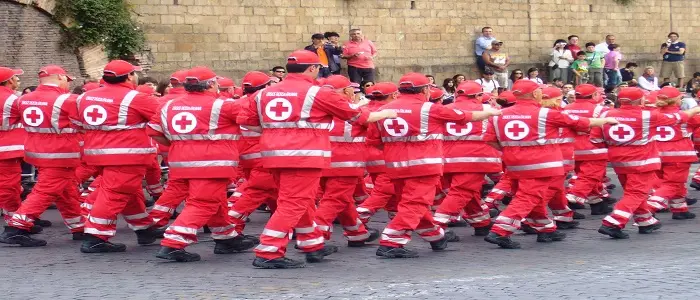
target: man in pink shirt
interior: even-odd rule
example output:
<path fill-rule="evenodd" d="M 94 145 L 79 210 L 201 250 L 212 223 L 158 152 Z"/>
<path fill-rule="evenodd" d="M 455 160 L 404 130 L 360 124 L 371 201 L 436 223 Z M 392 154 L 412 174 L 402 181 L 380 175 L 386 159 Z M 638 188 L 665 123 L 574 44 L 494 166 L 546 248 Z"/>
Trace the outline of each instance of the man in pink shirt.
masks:
<path fill-rule="evenodd" d="M 348 66 L 348 74 L 352 82 L 359 83 L 363 81 L 370 81 L 374 82 L 374 76 L 375 66 L 373 61 L 377 54 L 376 46 L 369 40 L 365 39 L 360 29 L 351 29 L 350 34 L 351 40 L 345 43 L 343 49 L 342 58 L 347 60 Z"/>

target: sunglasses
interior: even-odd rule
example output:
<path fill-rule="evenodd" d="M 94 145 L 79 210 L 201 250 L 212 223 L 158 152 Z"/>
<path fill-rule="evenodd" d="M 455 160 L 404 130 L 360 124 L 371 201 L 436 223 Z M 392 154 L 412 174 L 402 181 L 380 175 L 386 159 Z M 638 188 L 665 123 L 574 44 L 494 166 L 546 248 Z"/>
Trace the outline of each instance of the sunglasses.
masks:
<path fill-rule="evenodd" d="M 365 88 L 374 86 L 372 84 L 368 84 L 364 86 Z"/>
<path fill-rule="evenodd" d="M 286 71 L 280 70 L 278 70 L 273 72 L 277 73 L 286 73 Z"/>

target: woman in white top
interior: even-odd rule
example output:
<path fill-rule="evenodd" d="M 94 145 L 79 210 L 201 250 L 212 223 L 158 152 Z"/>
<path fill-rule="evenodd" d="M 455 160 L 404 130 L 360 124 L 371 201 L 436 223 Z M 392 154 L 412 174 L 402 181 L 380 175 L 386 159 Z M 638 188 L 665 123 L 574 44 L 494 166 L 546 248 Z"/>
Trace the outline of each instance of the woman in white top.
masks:
<path fill-rule="evenodd" d="M 553 81 L 558 78 L 562 80 L 565 83 L 569 83 L 569 69 L 570 63 L 574 61 L 573 55 L 570 50 L 564 49 L 567 43 L 564 39 L 559 39 L 554 43 L 552 52 L 550 54 L 550 60 L 548 64 L 549 70 L 549 82 Z"/>
<path fill-rule="evenodd" d="M 653 67 L 647 66 L 644 70 L 643 74 L 638 78 L 637 83 L 639 87 L 645 90 L 649 91 L 653 91 L 660 90 L 658 82 L 658 78 L 654 74 L 655 72 Z"/>
<path fill-rule="evenodd" d="M 527 78 L 524 79 L 532 81 L 541 85 L 545 83 L 538 77 L 539 73 L 539 72 L 538 68 L 533 67 L 529 69 L 528 68 Z"/>

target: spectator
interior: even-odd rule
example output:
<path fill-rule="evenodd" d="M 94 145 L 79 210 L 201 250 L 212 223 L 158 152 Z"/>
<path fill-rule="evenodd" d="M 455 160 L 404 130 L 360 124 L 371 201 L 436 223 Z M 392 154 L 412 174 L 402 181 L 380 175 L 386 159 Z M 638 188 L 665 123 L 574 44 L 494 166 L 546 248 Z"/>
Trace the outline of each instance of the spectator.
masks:
<path fill-rule="evenodd" d="M 571 35 L 567 37 L 568 43 L 565 48 L 565 49 L 569 50 L 572 54 L 573 55 L 575 55 L 582 50 L 578 44 L 580 38 L 576 35 Z"/>
<path fill-rule="evenodd" d="M 559 78 L 554 78 L 550 83 L 551 86 L 554 87 L 559 88 L 559 89 L 563 88 L 564 84 L 563 80 Z"/>
<path fill-rule="evenodd" d="M 622 82 L 625 82 L 632 86 L 636 86 L 637 84 L 634 71 L 638 66 L 635 62 L 630 62 L 626 64 L 625 68 L 620 69 L 621 78 Z"/>
<path fill-rule="evenodd" d="M 156 89 L 156 93 L 161 94 L 159 95 L 164 96 L 168 94 L 170 89 L 172 86 L 169 80 L 165 81 L 160 81 Z"/>
<path fill-rule="evenodd" d="M 613 35 L 608 35 L 605 37 L 605 41 L 600 43 L 600 44 L 595 45 L 595 51 L 599 52 L 604 55 L 606 55 L 609 51 L 610 53 L 609 47 L 610 45 L 615 43 L 616 39 L 617 38 Z"/>
<path fill-rule="evenodd" d="M 588 62 L 586 59 L 586 52 L 580 50 L 577 54 L 577 59 L 572 63 L 571 68 L 574 77 L 574 81 L 573 81 L 575 85 L 584 84 L 588 82 L 589 74 L 588 72 L 589 68 Z"/>
<path fill-rule="evenodd" d="M 508 88 L 508 71 L 507 69 L 510 64 L 510 58 L 507 53 L 501 50 L 503 43 L 502 41 L 496 40 L 494 39 L 492 42 L 492 48 L 483 52 L 482 57 L 484 61 L 485 65 L 485 71 L 493 71 L 495 79 L 499 85 L 499 92 Z"/>
<path fill-rule="evenodd" d="M 603 87 L 603 71 L 605 54 L 597 51 L 594 43 L 590 42 L 586 44 L 586 59 L 588 62 L 589 82 L 598 87 Z"/>
<path fill-rule="evenodd" d="M 365 91 L 369 88 L 375 85 L 376 84 L 372 81 L 363 81 L 360 85 L 360 89 L 363 94 L 367 94 L 366 93 Z"/>
<path fill-rule="evenodd" d="M 282 80 L 279 77 L 275 76 L 270 76 L 270 85 L 273 85 L 278 83 Z"/>
<path fill-rule="evenodd" d="M 142 77 L 139 77 L 138 84 L 139 86 L 144 85 L 145 85 L 153 89 L 153 93 L 155 93 L 157 87 L 159 82 L 155 78 L 146 76 Z"/>
<path fill-rule="evenodd" d="M 340 35 L 336 32 L 324 32 L 324 37 L 328 40 L 327 43 L 335 48 L 336 52 L 334 52 L 333 57 L 333 63 L 330 64 L 331 72 L 332 74 L 336 75 L 340 74 L 341 70 L 341 63 L 342 47 L 339 42 Z"/>
<path fill-rule="evenodd" d="M 342 54 L 342 58 L 346 59 L 348 64 L 348 74 L 351 81 L 354 82 L 359 83 L 363 81 L 374 81 L 374 75 L 375 68 L 374 59 L 377 54 L 376 48 L 372 42 L 364 37 L 360 29 L 350 29 L 350 36 L 351 40 L 345 43 Z"/>
<path fill-rule="evenodd" d="M 552 81 L 556 78 L 560 78 L 563 82 L 568 82 L 568 76 L 570 63 L 574 60 L 570 51 L 565 49 L 566 41 L 559 39 L 554 43 L 552 52 L 550 54 L 550 60 L 548 64 L 549 70 L 549 80 Z"/>
<path fill-rule="evenodd" d="M 698 106 L 698 102 L 700 99 L 700 89 L 695 89 L 694 92 L 689 95 L 688 95 L 681 100 L 681 107 L 680 105 L 681 110 L 687 110 L 695 107 Z"/>
<path fill-rule="evenodd" d="M 459 86 L 459 84 L 466 80 L 466 79 L 465 75 L 461 74 L 457 74 L 453 76 L 454 83 L 455 87 Z"/>
<path fill-rule="evenodd" d="M 426 75 L 426 78 L 428 78 L 431 86 L 435 86 L 436 84 L 435 85 L 435 80 L 434 76 L 430 75 Z"/>
<path fill-rule="evenodd" d="M 615 87 L 621 83 L 620 71 L 619 64 L 622 58 L 622 55 L 620 51 L 620 46 L 617 44 L 610 44 L 609 47 L 610 52 L 605 55 L 605 63 L 604 67 L 605 69 L 605 73 L 608 79 L 605 85 Z"/>
<path fill-rule="evenodd" d="M 679 37 L 679 34 L 675 32 L 671 32 L 668 36 L 669 39 L 663 44 L 661 46 L 661 53 L 663 57 L 661 68 L 661 77 L 663 78 L 663 82 L 668 82 L 673 75 L 677 78 L 677 86 L 679 87 L 683 86 L 684 74 L 684 58 L 686 50 L 686 46 L 685 43 L 678 41 Z"/>
<path fill-rule="evenodd" d="M 539 69 L 535 67 L 531 67 L 533 68 L 528 69 L 527 74 L 527 78 L 525 78 L 525 79 L 532 81 L 541 85 L 545 83 L 538 77 L 539 73 Z"/>
<path fill-rule="evenodd" d="M 493 29 L 490 27 L 482 27 L 482 35 L 476 39 L 475 44 L 475 48 L 476 62 L 480 72 L 484 72 L 485 68 L 485 64 L 484 60 L 482 56 L 484 51 L 491 49 L 492 45 L 492 41 L 497 39 L 493 35 Z"/>
<path fill-rule="evenodd" d="M 37 87 L 38 86 L 31 86 L 24 88 L 22 91 L 22 95 L 25 95 L 29 93 L 34 92 Z M 83 92 L 79 93 L 79 94 L 83 94 L 81 93 Z"/>
<path fill-rule="evenodd" d="M 524 77 L 523 71 L 520 69 L 516 69 L 512 71 L 510 75 L 507 89 L 510 90 L 515 82 L 518 80 L 523 79 Z"/>
<path fill-rule="evenodd" d="M 648 65 L 644 70 L 643 74 L 639 77 L 637 81 L 639 87 L 645 90 L 649 91 L 653 91 L 660 90 L 658 81 L 658 77 L 655 76 L 654 68 Z"/>
<path fill-rule="evenodd" d="M 439 104 L 443 104 L 444 96 L 445 95 L 443 90 L 439 88 L 430 86 L 430 96 L 429 101 L 433 103 Z"/>
<path fill-rule="evenodd" d="M 442 87 L 443 91 L 445 91 L 445 97 L 444 101 L 450 100 L 451 102 L 454 98 L 454 95 L 456 91 L 456 88 L 454 79 L 450 78 L 445 78 L 447 79 L 444 79 Z"/>
<path fill-rule="evenodd" d="M 283 80 L 286 75 L 286 70 L 284 67 L 280 66 L 276 66 L 272 68 L 271 71 L 273 77 L 277 78 L 277 81 L 274 82 L 277 83 Z"/>
<path fill-rule="evenodd" d="M 562 103 L 563 105 L 567 105 L 574 101 L 575 95 L 574 85 L 570 83 L 566 83 L 562 88 L 562 96 L 563 94 Z"/>
<path fill-rule="evenodd" d="M 499 83 L 495 80 L 494 79 L 494 72 L 488 69 L 486 69 L 483 73 L 482 78 L 475 80 L 475 82 L 482 86 L 482 89 L 484 93 L 490 93 L 496 95 L 498 94 L 498 90 L 500 87 Z"/>
<path fill-rule="evenodd" d="M 686 84 L 686 93 L 694 94 L 693 90 L 697 90 L 700 89 L 700 72 L 695 72 L 692 79 Z"/>
<path fill-rule="evenodd" d="M 334 65 L 333 55 L 340 54 L 342 53 L 341 49 L 337 48 L 330 44 L 326 44 L 324 34 L 317 33 L 312 35 L 312 44 L 305 47 L 305 51 L 306 50 L 316 53 L 319 57 L 322 66 L 319 71 L 318 78 L 324 78 L 329 77 L 332 73 L 332 69 L 331 65 Z M 339 69 L 339 66 L 335 66 L 335 69 Z"/>

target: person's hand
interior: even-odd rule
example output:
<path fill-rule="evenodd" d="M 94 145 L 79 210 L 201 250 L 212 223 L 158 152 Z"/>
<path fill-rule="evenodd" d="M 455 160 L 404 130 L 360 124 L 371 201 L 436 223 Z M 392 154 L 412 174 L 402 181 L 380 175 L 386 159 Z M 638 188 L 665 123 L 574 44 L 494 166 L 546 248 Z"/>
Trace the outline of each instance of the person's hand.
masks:
<path fill-rule="evenodd" d="M 490 116 L 497 116 L 502 114 L 503 113 L 499 110 L 491 107 L 486 107 L 485 106 L 484 111 L 490 114 Z"/>
<path fill-rule="evenodd" d="M 392 110 L 382 110 L 383 116 L 387 119 L 393 119 L 398 117 L 398 115 L 396 111 Z"/>
<path fill-rule="evenodd" d="M 605 123 L 608 124 L 617 124 L 620 122 L 616 119 L 611 117 L 608 117 L 604 118 Z"/>

